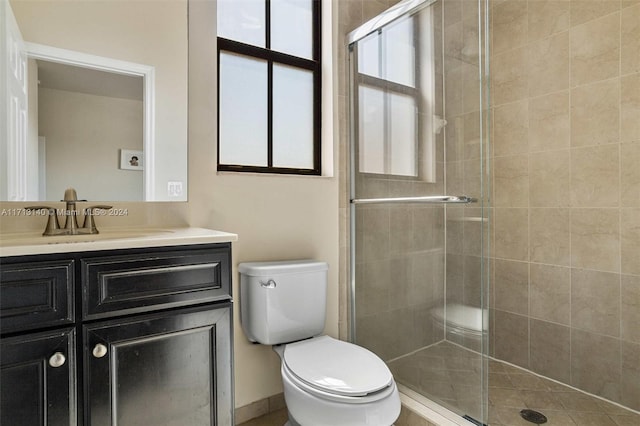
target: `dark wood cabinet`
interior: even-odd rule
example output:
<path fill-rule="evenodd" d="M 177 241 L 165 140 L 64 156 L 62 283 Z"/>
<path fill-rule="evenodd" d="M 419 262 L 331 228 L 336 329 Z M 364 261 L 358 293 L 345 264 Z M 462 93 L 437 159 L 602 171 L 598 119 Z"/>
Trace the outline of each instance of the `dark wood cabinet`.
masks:
<path fill-rule="evenodd" d="M 63 425 L 192 426 L 233 425 L 231 254 L 229 243 L 32 256 L 0 259 L 2 278 L 0 282 L 0 315 L 9 319 L 8 326 L 2 326 L 0 344 L 1 376 L 0 424 L 10 426 Z"/>
<path fill-rule="evenodd" d="M 164 425 L 168 426 L 233 425 L 228 408 L 231 403 L 230 387 L 220 385 L 229 384 L 231 368 L 230 335 L 231 314 L 230 303 L 213 310 L 200 307 L 196 310 L 182 309 L 170 315 L 159 314 L 95 323 L 84 327 L 84 340 L 86 419 L 91 426 L 132 425 Z"/>
<path fill-rule="evenodd" d="M 71 258 L 52 261 L 37 261 L 22 263 L 9 263 L 1 262 L 0 275 L 0 331 L 4 334 L 12 332 L 45 328 L 43 327 L 70 324 L 74 323 L 74 262 Z"/>
<path fill-rule="evenodd" d="M 65 329 L 57 331 L 38 333 L 32 333 L 26 336 L 3 338 L 0 342 L 0 395 L 2 403 L 0 407 L 0 424 L 10 426 L 36 426 L 40 425 L 59 426 L 76 425 L 76 394 L 75 329 Z"/>
<path fill-rule="evenodd" d="M 81 275 L 87 291 L 83 293 L 83 319 L 88 320 L 109 317 L 131 313 L 136 313 L 230 299 L 230 252 L 226 246 L 205 249 L 175 250 L 164 252 L 148 252 L 125 255 L 100 256 L 81 259 Z"/>

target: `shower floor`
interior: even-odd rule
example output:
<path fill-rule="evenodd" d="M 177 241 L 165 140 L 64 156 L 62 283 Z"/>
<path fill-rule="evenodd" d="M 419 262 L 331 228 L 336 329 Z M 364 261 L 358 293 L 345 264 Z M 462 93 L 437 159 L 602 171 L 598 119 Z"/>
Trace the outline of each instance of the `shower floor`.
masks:
<path fill-rule="evenodd" d="M 640 426 L 640 415 L 558 383 L 541 377 L 499 361 L 489 360 L 489 426 L 530 426 L 534 424 L 521 418 L 519 413 L 523 409 L 533 409 L 545 415 L 549 421 L 545 425 L 556 426 Z M 479 354 L 452 343 L 444 341 L 390 362 L 389 366 L 398 382 L 461 415 L 468 415 L 475 418 L 480 418 L 481 408 L 481 378 L 482 358 Z"/>

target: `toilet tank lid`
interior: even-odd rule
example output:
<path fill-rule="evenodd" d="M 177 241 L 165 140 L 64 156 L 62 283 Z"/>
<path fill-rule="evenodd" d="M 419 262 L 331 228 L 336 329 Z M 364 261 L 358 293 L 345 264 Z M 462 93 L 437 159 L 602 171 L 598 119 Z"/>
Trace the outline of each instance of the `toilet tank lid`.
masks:
<path fill-rule="evenodd" d="M 260 276 L 275 275 L 324 271 L 328 270 L 328 263 L 309 259 L 304 259 L 302 260 L 272 261 L 268 262 L 244 262 L 239 264 L 238 269 L 241 274 L 252 276 Z"/>

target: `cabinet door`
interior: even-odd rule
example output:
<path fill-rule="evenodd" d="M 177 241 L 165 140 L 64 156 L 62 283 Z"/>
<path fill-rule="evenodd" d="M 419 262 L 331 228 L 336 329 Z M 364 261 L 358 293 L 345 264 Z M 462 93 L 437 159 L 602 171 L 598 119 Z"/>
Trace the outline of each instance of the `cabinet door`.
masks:
<path fill-rule="evenodd" d="M 85 392 L 85 417 L 87 426 L 185 426 L 233 425 L 233 410 L 231 350 L 231 305 L 227 303 L 198 309 L 187 309 L 126 319 L 108 321 L 84 326 Z"/>
<path fill-rule="evenodd" d="M 0 343 L 0 424 L 15 426 L 35 426 L 39 425 L 56 426 L 76 425 L 75 355 L 74 342 L 75 331 L 71 328 L 61 331 L 38 333 L 3 339 Z"/>

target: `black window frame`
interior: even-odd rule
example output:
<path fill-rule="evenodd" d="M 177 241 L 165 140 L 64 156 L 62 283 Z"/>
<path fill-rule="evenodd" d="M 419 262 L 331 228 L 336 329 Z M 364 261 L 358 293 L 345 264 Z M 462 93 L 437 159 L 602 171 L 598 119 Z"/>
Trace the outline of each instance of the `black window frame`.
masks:
<path fill-rule="evenodd" d="M 322 88 L 321 59 L 322 55 L 321 36 L 321 0 L 312 0 L 312 60 L 277 51 L 271 49 L 271 43 L 270 0 L 265 0 L 265 48 L 217 36 L 217 63 L 218 67 L 217 84 L 217 171 L 262 173 L 290 174 L 305 175 L 321 175 L 321 104 Z M 238 164 L 220 164 L 220 55 L 224 52 L 267 61 L 267 166 L 244 165 Z M 277 167 L 273 166 L 273 67 L 274 63 L 312 72 L 313 78 L 313 168 L 299 168 Z"/>

